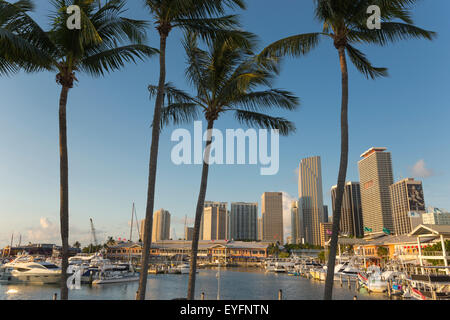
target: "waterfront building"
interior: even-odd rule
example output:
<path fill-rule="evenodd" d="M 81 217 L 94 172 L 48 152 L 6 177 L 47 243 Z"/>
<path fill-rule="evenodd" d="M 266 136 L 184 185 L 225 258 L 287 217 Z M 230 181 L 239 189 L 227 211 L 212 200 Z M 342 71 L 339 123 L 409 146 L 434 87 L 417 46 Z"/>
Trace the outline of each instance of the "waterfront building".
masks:
<path fill-rule="evenodd" d="M 321 222 L 320 225 L 320 244 L 322 247 L 325 246 L 326 242 L 328 242 L 331 237 L 332 233 L 332 223 L 327 223 Z"/>
<path fill-rule="evenodd" d="M 284 240 L 283 227 L 283 198 L 281 192 L 265 192 L 262 196 L 262 240 L 267 241 L 271 241 L 275 242 L 277 241 L 282 244 Z"/>
<path fill-rule="evenodd" d="M 387 148 L 377 148 L 373 147 L 361 155 L 362 160 L 358 162 L 360 180 L 361 198 L 364 227 L 369 232 L 381 232 L 385 229 L 393 233 L 394 229 L 392 215 L 390 193 L 389 187 L 393 184 L 393 175 L 391 155 L 390 152 L 386 152 Z"/>
<path fill-rule="evenodd" d="M 191 240 L 189 241 L 193 240 L 193 237 L 194 227 L 187 227 L 186 225 L 185 230 L 184 240 Z"/>
<path fill-rule="evenodd" d="M 304 228 L 304 234 L 305 242 L 310 244 L 319 245 L 321 244 L 320 230 L 320 223 L 324 222 L 324 214 L 322 182 L 321 165 L 321 160 L 319 156 L 316 156 L 302 159 L 299 165 L 299 174 L 298 187 L 299 203 L 298 207 L 303 220 Z"/>
<path fill-rule="evenodd" d="M 161 209 L 154 212 L 153 216 L 152 231 L 152 242 L 163 240 L 169 240 L 170 238 L 170 218 L 171 216 L 168 210 Z"/>
<path fill-rule="evenodd" d="M 363 228 L 363 218 L 361 201 L 360 186 L 359 182 L 347 182 L 344 187 L 344 191 L 342 204 L 341 208 L 340 229 L 340 234 L 345 235 L 358 237 L 362 237 L 364 235 Z M 331 191 L 332 206 L 333 214 L 335 211 L 335 206 L 337 186 L 332 186 Z"/>
<path fill-rule="evenodd" d="M 407 178 L 390 185 L 390 191 L 392 212 L 395 234 L 401 235 L 410 233 L 413 229 L 422 223 L 422 219 L 421 215 L 425 212 L 425 206 L 424 195 L 421 181 L 417 181 L 412 178 Z"/>
<path fill-rule="evenodd" d="M 271 242 L 250 242 L 236 241 L 214 240 L 200 240 L 198 247 L 198 261 L 201 262 L 211 263 L 219 261 L 229 263 L 243 264 L 260 263 L 268 257 L 268 249 Z M 151 243 L 150 258 L 152 263 L 162 263 L 170 261 L 179 261 L 180 257 L 188 258 L 191 254 L 192 245 L 191 241 L 169 240 L 167 241 Z M 116 261 L 127 261 L 130 259 L 139 263 L 143 248 L 141 244 L 131 243 L 122 243 L 106 247 L 106 258 Z"/>
<path fill-rule="evenodd" d="M 429 207 L 427 210 L 427 213 L 422 214 L 422 216 L 423 224 L 438 225 L 450 225 L 450 213 L 442 209 L 437 208 L 433 207 Z"/>
<path fill-rule="evenodd" d="M 297 244 L 303 244 L 304 242 L 304 231 L 303 218 L 299 209 L 299 201 L 293 201 L 291 204 L 291 233 L 292 243 Z"/>
<path fill-rule="evenodd" d="M 227 211 L 225 208 L 218 206 L 210 206 L 204 208 L 203 215 L 203 240 L 222 240 L 227 239 Z"/>
<path fill-rule="evenodd" d="M 229 216 L 229 229 L 230 231 L 228 239 L 241 240 L 257 240 L 258 236 L 257 232 L 258 214 L 258 203 L 232 202 L 231 205 L 231 212 Z"/>

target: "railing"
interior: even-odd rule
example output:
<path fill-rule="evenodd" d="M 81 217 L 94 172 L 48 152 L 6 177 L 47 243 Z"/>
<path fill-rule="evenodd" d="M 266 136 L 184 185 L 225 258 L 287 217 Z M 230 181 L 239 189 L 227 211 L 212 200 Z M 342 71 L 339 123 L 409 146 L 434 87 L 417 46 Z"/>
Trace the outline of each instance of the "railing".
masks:
<path fill-rule="evenodd" d="M 441 256 L 441 257 L 443 256 L 443 252 L 441 251 L 422 251 L 422 256 Z"/>

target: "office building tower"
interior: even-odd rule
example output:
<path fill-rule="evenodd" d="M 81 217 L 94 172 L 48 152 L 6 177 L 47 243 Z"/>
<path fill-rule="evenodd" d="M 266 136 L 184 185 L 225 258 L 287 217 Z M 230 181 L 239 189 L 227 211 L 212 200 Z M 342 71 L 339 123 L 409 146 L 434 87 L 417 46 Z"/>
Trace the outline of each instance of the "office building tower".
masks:
<path fill-rule="evenodd" d="M 263 229 L 262 236 L 263 240 L 276 242 L 277 241 L 282 244 L 284 243 L 283 224 L 283 200 L 281 192 L 265 192 L 262 196 L 262 225 Z"/>
<path fill-rule="evenodd" d="M 328 218 L 328 207 L 329 206 L 325 205 L 323 207 L 323 222 L 327 223 L 328 221 L 329 223 Z"/>
<path fill-rule="evenodd" d="M 349 236 L 360 237 L 364 236 L 363 225 L 363 218 L 361 200 L 360 186 L 359 182 L 347 182 L 344 187 L 344 191 L 342 204 L 341 208 L 340 229 L 340 234 Z M 333 213 L 335 212 L 335 206 L 337 186 L 333 186 L 331 190 L 332 205 Z"/>
<path fill-rule="evenodd" d="M 218 206 L 212 207 L 205 207 L 203 213 L 203 240 L 223 240 L 227 239 L 227 211 L 225 208 Z"/>
<path fill-rule="evenodd" d="M 299 209 L 299 201 L 293 201 L 291 204 L 291 237 L 292 243 L 297 244 L 303 244 L 304 242 L 304 231 L 303 218 Z"/>
<path fill-rule="evenodd" d="M 316 245 L 321 245 L 320 228 L 320 223 L 324 221 L 323 206 L 323 194 L 322 185 L 321 164 L 321 160 L 319 156 L 302 159 L 299 165 L 299 180 L 298 184 L 299 200 L 299 208 L 300 214 L 303 218 L 305 243 Z"/>
<path fill-rule="evenodd" d="M 391 155 L 386 148 L 377 148 L 373 147 L 361 155 L 361 159 L 358 163 L 360 179 L 360 186 L 364 228 L 365 232 L 381 232 L 386 231 L 393 232 L 394 230 L 392 215 L 390 193 L 389 187 L 393 184 L 393 175 Z"/>
<path fill-rule="evenodd" d="M 422 223 L 422 219 L 421 215 L 425 212 L 425 206 L 424 195 L 421 181 L 417 181 L 412 178 L 408 178 L 395 183 L 390 186 L 391 204 L 392 214 L 395 234 L 400 235 L 410 233 L 414 228 Z"/>
<path fill-rule="evenodd" d="M 327 223 L 321 222 L 320 225 L 320 244 L 323 248 L 324 247 L 326 242 L 331 238 L 332 232 L 332 223 Z"/>
<path fill-rule="evenodd" d="M 185 230 L 184 240 L 193 240 L 193 237 L 194 227 L 187 227 L 186 225 Z"/>
<path fill-rule="evenodd" d="M 433 207 L 429 207 L 427 210 L 427 213 L 422 214 L 423 225 L 424 224 L 439 225 L 450 225 L 450 213 L 445 210 Z"/>
<path fill-rule="evenodd" d="M 258 203 L 232 202 L 231 205 L 231 211 L 229 217 L 229 228 L 230 230 L 229 239 L 238 240 L 257 240 L 258 235 L 257 232 L 258 207 Z"/>
<path fill-rule="evenodd" d="M 261 241 L 263 240 L 262 232 L 263 233 L 262 217 L 258 217 L 258 240 Z"/>
<path fill-rule="evenodd" d="M 164 240 L 169 240 L 170 238 L 170 212 L 163 209 L 161 209 L 153 213 L 152 241 L 153 242 Z"/>

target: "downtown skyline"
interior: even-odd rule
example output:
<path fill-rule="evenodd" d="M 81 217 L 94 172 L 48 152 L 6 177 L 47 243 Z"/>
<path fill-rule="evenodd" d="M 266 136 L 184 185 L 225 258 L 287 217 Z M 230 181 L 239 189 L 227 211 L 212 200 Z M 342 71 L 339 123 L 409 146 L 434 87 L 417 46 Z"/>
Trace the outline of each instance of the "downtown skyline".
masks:
<path fill-rule="evenodd" d="M 442 72 L 448 64 L 445 53 L 449 47 L 450 33 L 443 27 L 448 2 L 422 3 L 414 12 L 417 23 L 429 29 L 440 30 L 439 37 L 432 43 L 409 41 L 390 48 L 372 48 L 367 52 L 375 64 L 389 67 L 390 78 L 363 82 L 352 67 L 349 72 L 354 75 L 350 106 L 351 133 L 348 181 L 359 181 L 357 162 L 361 152 L 374 145 L 385 145 L 393 154 L 394 181 L 409 177 L 422 180 L 428 205 L 450 209 L 448 174 L 445 160 L 450 156 L 450 149 L 444 144 L 450 136 L 445 127 L 450 115 L 445 106 L 450 97 L 445 88 L 450 77 Z M 131 207 L 135 200 L 139 219 L 144 217 L 150 123 L 153 102 L 149 100 L 145 84 L 156 83 L 156 61 L 152 60 L 113 74 L 105 80 L 92 80 L 83 76 L 70 94 L 73 100 L 69 102 L 70 188 L 71 243 L 90 238 L 89 218 L 93 218 L 101 241 L 108 236 L 128 238 Z M 54 114 L 56 88 L 52 74 L 20 75 L 0 79 L 2 94 L 0 128 L 2 163 L 0 170 L 0 216 L 9 222 L 0 226 L 0 246 L 8 245 L 12 233 L 22 235 L 22 242 L 35 241 L 53 233 L 59 244 L 59 209 L 56 142 L 57 120 Z M 258 202 L 260 216 L 260 195 L 266 191 L 284 191 L 290 198 L 284 200 L 289 209 L 292 198 L 296 200 L 298 162 L 303 158 L 316 155 L 322 156 L 324 203 L 331 208 L 330 187 L 335 184 L 339 154 L 336 135 L 338 131 L 338 89 L 335 84 L 339 70 L 335 67 L 336 57 L 325 49 L 298 60 L 286 59 L 277 86 L 294 91 L 302 100 L 301 110 L 291 116 L 299 128 L 294 136 L 280 138 L 280 170 L 277 176 L 259 176 L 259 166 L 242 165 L 212 166 L 207 200 L 230 202 Z M 184 217 L 193 218 L 200 166 L 175 166 L 170 161 L 170 151 L 174 145 L 169 138 L 174 126 L 164 130 L 162 136 L 155 208 L 165 208 L 172 213 L 177 237 L 183 237 Z M 242 14 L 243 25 L 251 31 L 260 29 L 268 21 L 258 21 L 257 14 L 268 15 L 278 6 L 265 0 L 262 6 L 249 1 L 249 11 Z M 316 30 L 316 22 L 312 21 L 310 4 L 297 4 L 297 10 L 287 14 L 289 19 L 298 18 L 298 28 L 303 31 Z M 260 36 L 264 45 L 282 35 L 295 33 L 275 24 L 279 17 L 273 22 L 273 30 L 266 25 Z M 184 56 L 168 69 L 168 79 L 187 89 L 183 78 Z M 181 57 L 182 51 L 177 34 L 168 42 L 173 48 L 171 55 Z M 233 128 L 230 118 L 226 117 L 217 123 L 220 129 Z M 36 16 L 43 20 L 45 5 L 38 4 Z M 139 6 L 132 6 L 130 13 L 139 13 Z M 431 65 L 426 59 L 416 60 L 420 56 L 438 62 Z M 372 126 L 369 121 L 382 122 L 384 126 Z M 149 45 L 154 45 L 156 37 L 151 33 Z M 377 97 L 376 92 L 382 92 L 390 98 Z M 391 86 L 401 89 L 396 94 L 390 91 Z M 329 90 L 329 96 L 324 96 L 318 90 Z M 366 119 L 368 110 L 378 110 L 370 114 L 370 121 Z M 27 95 L 20 94 L 27 87 Z M 317 75 L 311 75 L 311 70 L 316 70 Z M 182 126 L 192 130 L 192 125 Z"/>

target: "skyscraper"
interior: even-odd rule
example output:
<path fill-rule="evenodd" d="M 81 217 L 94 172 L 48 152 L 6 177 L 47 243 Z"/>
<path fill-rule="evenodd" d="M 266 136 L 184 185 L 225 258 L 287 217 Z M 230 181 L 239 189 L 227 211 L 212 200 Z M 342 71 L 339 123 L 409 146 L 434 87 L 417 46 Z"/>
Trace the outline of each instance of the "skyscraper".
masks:
<path fill-rule="evenodd" d="M 389 187 L 393 184 L 393 175 L 391 155 L 386 148 L 377 148 L 373 147 L 361 155 L 362 160 L 358 162 L 360 181 L 361 197 L 363 217 L 364 227 L 373 232 L 381 232 L 385 229 L 394 232 L 391 206 L 390 191 Z"/>
<path fill-rule="evenodd" d="M 227 209 L 228 207 L 228 203 L 226 202 L 209 201 L 205 201 L 204 204 L 204 208 L 212 207 L 216 207 L 225 209 L 227 213 L 225 228 L 226 228 L 226 238 L 229 238 L 229 213 Z M 199 239 L 200 240 L 206 240 L 208 239 L 203 239 L 203 229 L 204 225 L 203 220 L 203 213 L 200 224 Z"/>
<path fill-rule="evenodd" d="M 319 227 L 320 231 L 320 244 L 323 248 L 324 247 L 326 242 L 331 238 L 332 232 L 332 223 L 329 223 L 321 222 Z"/>
<path fill-rule="evenodd" d="M 319 156 L 306 158 L 301 160 L 299 167 L 299 180 L 298 184 L 299 200 L 299 206 L 300 214 L 303 218 L 305 242 L 310 244 L 319 245 L 321 244 L 320 230 L 320 223 L 324 221 L 323 208 L 323 194 L 322 185 L 321 164 L 321 160 Z"/>
<path fill-rule="evenodd" d="M 363 230 L 363 221 L 361 200 L 360 187 L 359 182 L 347 182 L 344 187 L 344 191 L 342 205 L 341 209 L 340 230 L 340 234 L 346 234 L 350 236 L 361 237 L 364 235 Z M 331 190 L 332 206 L 333 214 L 335 210 L 335 206 L 337 186 L 333 186 Z"/>
<path fill-rule="evenodd" d="M 205 207 L 203 213 L 203 240 L 223 240 L 227 239 L 227 210 L 220 206 L 216 206 L 212 207 Z"/>
<path fill-rule="evenodd" d="M 304 231 L 303 218 L 301 214 L 300 215 L 299 205 L 299 201 L 293 201 L 291 204 L 291 237 L 292 243 L 296 244 L 300 244 L 304 243 Z"/>
<path fill-rule="evenodd" d="M 193 234 L 194 228 L 192 227 L 187 227 L 186 225 L 185 229 L 185 233 L 184 238 L 186 240 L 193 240 Z"/>
<path fill-rule="evenodd" d="M 262 235 L 262 240 L 271 241 L 279 241 L 280 243 L 284 243 L 283 224 L 283 215 L 282 192 L 265 192 L 262 196 L 262 226 L 263 230 Z"/>
<path fill-rule="evenodd" d="M 164 240 L 169 240 L 170 238 L 170 212 L 163 209 L 161 209 L 153 213 L 152 239 L 152 243 L 153 242 Z"/>
<path fill-rule="evenodd" d="M 258 235 L 257 232 L 258 205 L 259 203 L 231 202 L 231 212 L 229 218 L 229 227 L 230 231 L 229 238 L 236 240 L 257 240 Z"/>
<path fill-rule="evenodd" d="M 323 222 L 327 223 L 328 221 L 328 207 L 329 206 L 325 205 L 323 207 Z"/>
<path fill-rule="evenodd" d="M 408 234 L 417 226 L 422 223 L 422 219 L 421 215 L 425 212 L 425 206 L 424 195 L 421 181 L 417 181 L 412 178 L 408 178 L 395 183 L 390 186 L 391 203 L 394 227 L 394 231 L 397 235 Z"/>

